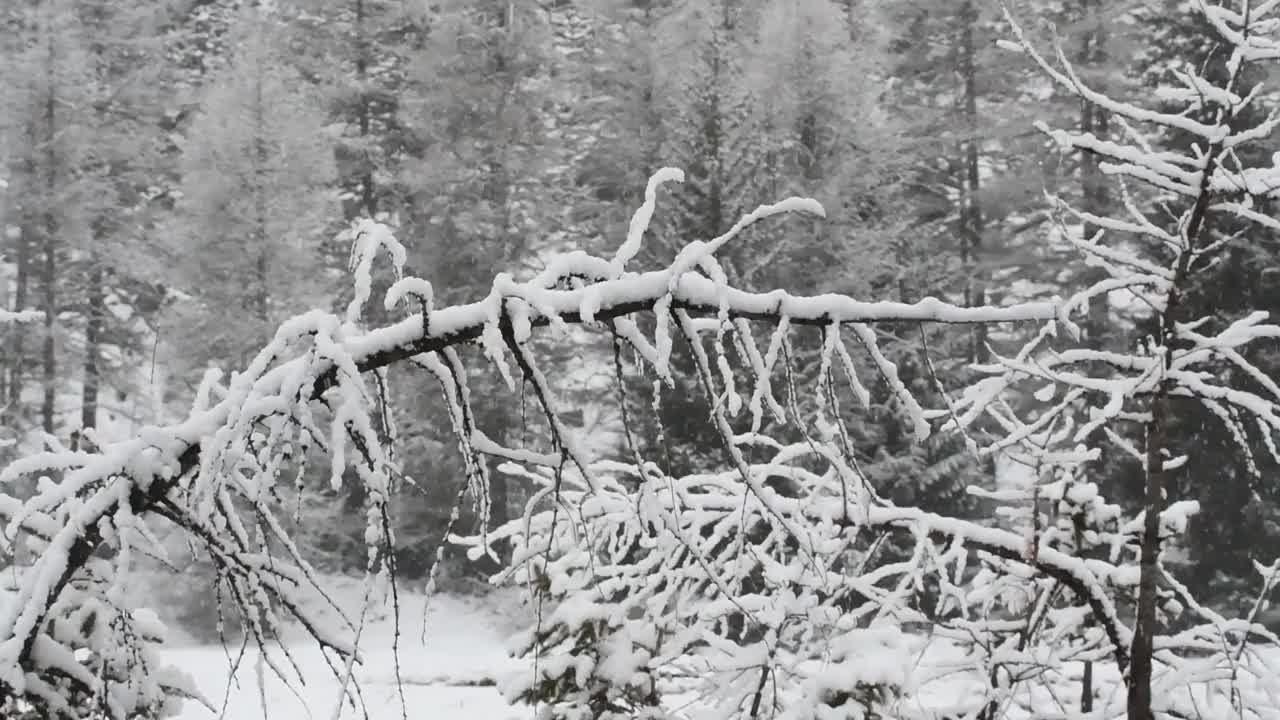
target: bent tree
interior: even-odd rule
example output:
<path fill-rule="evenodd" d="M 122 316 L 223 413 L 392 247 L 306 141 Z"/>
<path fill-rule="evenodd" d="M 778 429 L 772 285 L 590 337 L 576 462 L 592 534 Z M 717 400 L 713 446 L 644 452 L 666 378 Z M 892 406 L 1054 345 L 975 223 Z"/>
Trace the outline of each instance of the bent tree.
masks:
<path fill-rule="evenodd" d="M 209 374 L 187 419 L 90 452 L 52 448 L 19 459 L 0 472 L 0 481 L 37 480 L 31 497 L 0 496 L 0 513 L 14 585 L 0 610 L 0 708 L 8 717 L 162 717 L 195 690 L 156 654 L 163 629 L 149 610 L 128 606 L 124 591 L 137 556 L 155 551 L 157 525 L 170 522 L 208 554 L 265 664 L 283 676 L 291 650 L 274 638 L 286 618 L 300 622 L 321 646 L 352 705 L 362 702 L 350 670 L 359 659 L 359 618 L 322 623 L 301 596 L 324 588 L 291 535 L 278 491 L 316 461 L 329 464 L 335 485 L 353 474 L 366 487 L 370 591 L 395 587 L 392 523 L 399 483 L 385 372 L 416 372 L 436 382 L 466 467 L 460 493 L 483 505 L 494 470 L 528 481 L 534 490 L 522 518 L 456 540 L 478 555 L 507 540 L 513 556 L 496 580 L 525 585 L 539 613 L 525 638 L 529 669 L 504 687 L 509 697 L 540 705 L 547 717 L 1080 717 L 1274 717 L 1277 670 L 1259 640 L 1277 640 L 1247 617 L 1228 618 L 1199 603 L 1161 562 L 1163 547 L 1183 530 L 1195 506 L 1166 497 L 1164 477 L 1182 461 L 1166 430 L 1179 402 L 1200 402 L 1231 429 L 1248 459 L 1259 445 L 1275 457 L 1280 387 L 1247 359 L 1246 346 L 1280 337 L 1280 328 L 1257 313 L 1240 318 L 1188 317 L 1182 298 L 1216 257 L 1280 230 L 1268 205 L 1280 191 L 1280 167 L 1250 163 L 1249 148 L 1269 141 L 1279 122 L 1252 69 L 1280 58 L 1275 2 L 1196 6 L 1221 39 L 1220 68 L 1178 68 L 1148 104 L 1108 97 L 1089 88 L 1062 54 L 1046 57 L 1014 27 L 1014 44 L 1054 80 L 1112 118 L 1117 137 L 1043 128 L 1063 149 L 1090 151 L 1119 186 L 1123 213 L 1105 218 L 1058 204 L 1060 229 L 1106 277 L 1061 302 L 963 308 L 934 298 L 906 304 L 735 288 L 716 256 L 751 225 L 787 214 L 823 215 L 818 203 L 796 197 L 760 207 L 715 239 L 689 241 L 665 268 L 633 268 L 662 185 L 683 179 L 671 168 L 654 174 L 623 242 L 611 256 L 566 252 L 530 279 L 497 275 L 485 297 L 470 304 L 435 308 L 429 281 L 399 276 L 407 253 L 386 227 L 365 221 L 352 229 L 356 297 L 342 316 L 315 310 L 287 321 L 247 367 L 225 379 Z M 592 458 L 563 419 L 555 368 L 540 344 L 585 342 L 584 353 L 597 350 L 603 337 L 624 419 L 644 411 L 653 399 L 626 393 L 625 375 L 642 372 L 656 383 L 675 383 L 673 351 L 688 351 L 725 459 L 719 471 L 672 477 L 661 457 L 643 457 L 629 432 L 618 458 Z M 1034 471 L 1026 486 L 981 490 L 1002 506 L 1002 522 L 978 522 L 895 505 L 881 498 L 861 471 L 842 407 L 868 401 L 877 382 L 893 394 L 918 436 L 961 432 L 975 455 L 1009 457 Z M 942 394 L 944 407 L 922 408 L 876 343 L 876 322 L 1035 324 L 1030 341 L 1012 348 L 993 346 L 972 387 Z M 536 402 L 542 431 L 522 447 L 501 446 L 476 423 L 468 378 L 489 368 Z M 1076 319 L 1103 295 L 1145 303 L 1157 330 L 1140 349 L 1077 346 Z M 1145 478 L 1142 512 L 1130 518 L 1089 475 L 1103 445 L 1128 453 Z M 384 251 L 399 277 L 383 301 L 404 319 L 374 330 L 361 325 L 373 265 Z M 1261 569 L 1264 595 L 1274 582 L 1275 567 Z"/>

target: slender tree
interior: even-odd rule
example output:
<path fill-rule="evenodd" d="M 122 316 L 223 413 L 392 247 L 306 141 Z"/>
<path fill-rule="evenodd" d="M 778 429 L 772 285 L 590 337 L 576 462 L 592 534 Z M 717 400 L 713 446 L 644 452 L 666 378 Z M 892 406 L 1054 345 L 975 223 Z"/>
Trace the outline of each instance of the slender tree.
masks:
<path fill-rule="evenodd" d="M 303 92 L 305 86 L 279 57 L 280 47 L 272 44 L 272 28 L 279 20 L 265 11 L 254 10 L 237 27 L 231 62 L 210 80 L 200 111 L 193 120 L 188 137 L 200 139 L 184 148 L 181 195 L 169 253 L 179 289 L 189 297 L 174 307 L 169 336 L 184 350 L 188 371 L 200 371 L 205 364 L 243 363 L 251 349 L 266 340 L 277 322 L 322 297 L 327 287 L 320 250 L 335 205 L 330 183 L 335 171 L 322 112 Z M 227 311 L 237 312 L 245 323 L 230 329 L 221 321 Z"/>

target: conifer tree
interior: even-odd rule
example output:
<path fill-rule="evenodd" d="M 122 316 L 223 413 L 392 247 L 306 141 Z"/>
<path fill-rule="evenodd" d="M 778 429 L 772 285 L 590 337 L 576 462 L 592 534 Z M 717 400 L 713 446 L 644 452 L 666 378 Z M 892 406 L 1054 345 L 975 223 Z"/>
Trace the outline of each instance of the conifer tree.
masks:
<path fill-rule="evenodd" d="M 334 174 L 332 147 L 321 110 L 305 92 L 306 86 L 280 55 L 281 48 L 272 44 L 279 19 L 264 10 L 252 10 L 236 26 L 229 64 L 209 78 L 198 114 L 193 118 L 183 153 L 181 190 L 168 258 L 176 270 L 177 286 L 187 297 L 175 305 L 167 333 L 170 342 L 183 349 L 187 372 L 201 372 L 206 362 L 220 367 L 243 364 L 252 349 L 269 337 L 279 320 L 314 302 L 335 285 L 327 280 L 320 248 L 336 207 L 331 185 Z M 244 321 L 232 329 L 222 321 L 230 311 Z"/>

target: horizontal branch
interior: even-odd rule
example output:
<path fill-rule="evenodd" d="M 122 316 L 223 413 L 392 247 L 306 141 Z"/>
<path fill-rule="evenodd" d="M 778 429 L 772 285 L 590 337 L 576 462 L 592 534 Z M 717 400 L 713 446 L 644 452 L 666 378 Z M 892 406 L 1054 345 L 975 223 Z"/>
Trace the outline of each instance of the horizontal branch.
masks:
<path fill-rule="evenodd" d="M 722 300 L 730 317 L 773 323 L 785 315 L 792 325 L 825 326 L 835 323 L 874 323 L 903 321 L 957 324 L 973 324 L 1053 320 L 1059 310 L 1054 302 L 1035 302 L 1002 307 L 962 307 L 929 297 L 913 303 L 859 301 L 842 294 L 798 296 L 777 290 L 766 293 L 752 293 L 732 288 L 721 288 L 702 275 L 682 274 L 673 290 L 669 290 L 673 273 L 664 270 L 603 282 L 572 290 L 538 290 L 531 313 L 532 325 L 542 327 L 553 322 L 547 311 L 563 322 L 577 324 L 591 320 L 600 321 L 652 310 L 655 303 L 670 291 L 673 308 L 700 316 L 719 314 Z M 477 302 L 430 312 L 428 335 L 422 335 L 422 313 L 416 313 L 393 325 L 377 330 L 351 342 L 352 355 L 366 358 L 369 365 L 362 370 L 385 366 L 421 352 L 429 352 L 479 337 L 491 312 L 491 298 Z"/>

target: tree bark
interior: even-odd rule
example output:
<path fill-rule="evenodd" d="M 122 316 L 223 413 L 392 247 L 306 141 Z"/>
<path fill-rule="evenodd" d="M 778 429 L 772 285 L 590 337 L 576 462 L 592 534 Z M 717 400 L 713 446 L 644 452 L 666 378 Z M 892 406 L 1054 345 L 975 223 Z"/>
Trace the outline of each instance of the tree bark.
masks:
<path fill-rule="evenodd" d="M 1085 661 L 1084 664 L 1082 678 L 1081 703 L 1081 711 L 1085 714 L 1093 711 L 1093 681 L 1094 669 L 1092 661 Z"/>
<path fill-rule="evenodd" d="M 268 184 L 267 180 L 269 153 L 267 145 L 266 102 L 263 91 L 263 78 L 266 56 L 260 53 L 254 71 L 254 152 L 253 156 L 255 217 L 257 241 L 257 255 L 255 263 L 256 291 L 253 296 L 253 310 L 262 326 L 259 332 L 269 332 L 267 325 L 270 317 L 269 250 L 271 240 L 268 236 Z"/>
<path fill-rule="evenodd" d="M 494 108 L 495 139 L 505 139 L 493 149 L 489 179 L 490 201 L 502 211 L 500 216 L 502 245 L 498 250 L 503 265 L 509 265 L 518 253 L 518 239 L 510 235 L 512 207 L 512 179 L 507 169 L 510 163 L 507 154 L 514 143 L 512 128 L 506 123 L 507 110 L 510 99 L 516 89 L 518 78 L 509 66 L 507 55 L 514 41 L 515 28 L 514 1 L 503 2 L 496 17 L 497 26 L 504 31 L 505 40 L 498 48 L 494 63 L 500 79 L 502 91 Z M 510 520 L 508 507 L 510 498 L 508 481 L 504 473 L 496 472 L 490 474 L 488 527 L 499 528 Z M 512 413 L 496 407 L 489 414 L 495 431 L 503 441 L 509 441 L 514 426 Z M 500 543 L 495 550 L 504 557 L 509 549 L 509 543 Z"/>
<path fill-rule="evenodd" d="M 57 300 L 56 285 L 57 281 L 56 262 L 56 221 L 50 212 L 46 222 L 46 235 L 43 248 L 43 270 L 42 277 L 43 289 L 44 333 L 42 354 L 43 380 L 42 427 L 46 433 L 53 434 L 56 428 L 55 423 L 57 371 L 56 334 Z"/>
<path fill-rule="evenodd" d="M 96 429 L 99 399 L 100 377 L 99 359 L 102 328 L 105 317 L 104 271 L 95 251 L 92 255 L 92 267 L 90 273 L 87 306 L 87 320 L 85 334 L 86 345 L 83 372 L 83 381 L 81 411 L 81 430 Z"/>
<path fill-rule="evenodd" d="M 1100 170 L 1097 155 L 1082 149 L 1080 158 L 1081 210 L 1099 216 L 1105 211 L 1107 202 L 1105 180 Z M 1086 66 L 1095 66 L 1105 58 L 1104 29 L 1098 16 L 1099 0 L 1080 0 L 1083 19 L 1091 25 L 1083 34 L 1078 62 Z M 1101 349 L 1109 323 L 1109 298 L 1104 294 L 1090 299 L 1084 326 L 1085 343 L 1090 348 Z M 1107 114 L 1088 100 L 1080 98 L 1080 130 L 1104 139 L 1108 129 Z M 1081 712 L 1091 712 L 1093 707 L 1093 662 L 1085 660 L 1080 702 Z M 1106 276 L 1106 272 L 1102 268 L 1085 267 L 1082 272 L 1082 285 L 1089 286 Z M 1099 230 L 1093 223 L 1085 222 L 1083 229 L 1084 239 L 1092 238 Z"/>
<path fill-rule="evenodd" d="M 44 211 L 43 264 L 42 268 L 44 327 L 43 349 L 42 353 L 43 379 L 42 428 L 51 435 L 55 430 L 57 364 L 55 334 L 57 311 L 57 271 L 56 244 L 58 221 L 53 209 L 55 196 L 59 193 L 57 171 L 56 95 L 57 91 L 55 33 L 51 25 L 51 12 L 47 12 L 44 30 L 46 37 L 46 80 L 48 84 L 45 96 L 44 118 L 46 133 L 45 142 L 47 206 Z"/>
<path fill-rule="evenodd" d="M 15 327 L 10 332 L 12 339 L 7 353 L 12 359 L 9 365 L 9 372 L 6 401 L 8 418 L 14 418 L 22 414 L 22 391 L 24 386 L 25 360 L 25 338 L 27 330 L 21 327 Z M 14 302 L 13 308 L 15 312 L 28 309 L 32 225 L 29 221 L 22 224 L 15 248 L 16 272 Z M 32 176 L 34 176 L 34 163 L 31 164 Z"/>
<path fill-rule="evenodd" d="M 1155 633 L 1158 577 L 1161 572 L 1158 563 L 1160 543 L 1158 522 L 1166 504 L 1164 457 L 1168 440 L 1166 434 L 1171 415 L 1170 381 L 1162 378 L 1150 405 L 1151 418 L 1147 424 L 1146 466 L 1144 494 L 1144 527 L 1140 551 L 1140 573 L 1136 620 L 1131 650 L 1132 663 L 1127 681 L 1127 715 L 1130 720 L 1153 720 L 1151 683 L 1153 666 L 1153 641 Z M 1176 328 L 1192 261 L 1199 249 L 1199 242 L 1213 197 L 1210 181 L 1224 151 L 1223 140 L 1209 145 L 1196 198 L 1183 231 L 1184 247 L 1176 258 L 1173 276 L 1163 310 L 1159 317 L 1160 346 L 1163 350 L 1163 372 L 1171 369 L 1177 335 Z M 1229 111 L 1217 121 L 1221 127 L 1229 127 L 1234 116 Z"/>
<path fill-rule="evenodd" d="M 1127 699 L 1127 720 L 1153 720 L 1151 682 L 1153 667 L 1153 644 L 1156 622 L 1156 600 L 1158 573 L 1159 540 L 1158 536 L 1160 513 L 1164 506 L 1163 489 L 1163 452 L 1166 442 L 1166 428 L 1168 401 L 1166 390 L 1162 387 L 1151 406 L 1151 420 L 1147 425 L 1147 442 L 1144 502 L 1144 525 L 1140 553 L 1139 597 L 1131 653 L 1132 660 Z"/>
<path fill-rule="evenodd" d="M 357 106 L 357 119 L 362 148 L 368 148 L 368 139 L 372 130 L 372 109 L 370 105 L 371 98 L 368 87 L 369 45 L 366 38 L 365 17 L 365 0 L 356 0 L 355 12 L 356 71 L 359 96 Z M 377 211 L 377 202 L 374 182 L 372 158 L 366 157 L 362 159 L 365 165 L 360 180 L 361 187 L 360 194 L 364 214 L 370 218 L 375 218 Z"/>
<path fill-rule="evenodd" d="M 1100 171 L 1098 159 L 1094 153 L 1082 149 L 1080 158 L 1081 196 L 1081 210 L 1100 216 L 1105 211 L 1107 203 L 1105 179 Z M 1095 66 L 1105 59 L 1105 31 L 1097 14 L 1099 7 L 1098 0 L 1081 0 L 1081 9 L 1086 21 L 1092 20 L 1092 26 L 1083 34 L 1078 64 Z M 1085 339 L 1088 346 L 1094 349 L 1101 348 L 1107 328 L 1109 312 L 1107 295 L 1091 298 L 1085 322 Z M 1108 129 L 1108 118 L 1106 113 L 1092 103 L 1082 98 L 1080 102 L 1080 131 L 1105 139 Z M 1100 268 L 1085 267 L 1082 281 L 1087 285 L 1104 278 L 1107 274 Z M 1084 223 L 1083 234 L 1086 240 L 1093 237 L 1100 229 L 1092 223 Z"/>
<path fill-rule="evenodd" d="M 985 283 L 977 276 L 976 264 L 981 251 L 984 220 L 979 193 L 981 188 L 980 171 L 980 155 L 978 143 L 977 81 L 976 52 L 974 34 L 978 16 L 974 0 L 966 0 L 961 9 L 961 29 L 958 51 L 959 69 L 963 86 L 963 126 L 967 135 L 964 143 L 962 193 L 960 216 L 961 235 L 964 246 L 962 258 L 966 267 L 965 302 L 970 307 L 981 307 L 986 301 Z M 989 356 L 987 348 L 987 331 L 985 325 L 975 325 L 971 331 L 970 359 L 974 362 L 986 362 Z"/>

